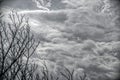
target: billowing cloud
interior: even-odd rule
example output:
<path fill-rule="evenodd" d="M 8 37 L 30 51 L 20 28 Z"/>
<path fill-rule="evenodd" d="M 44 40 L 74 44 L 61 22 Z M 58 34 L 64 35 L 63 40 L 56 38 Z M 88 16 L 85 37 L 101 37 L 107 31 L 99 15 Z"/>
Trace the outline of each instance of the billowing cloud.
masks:
<path fill-rule="evenodd" d="M 95 11 L 95 7 L 100 10 L 101 8 L 102 10 L 103 4 L 104 6 L 103 1 L 99 0 L 62 0 L 62 2 L 66 4 L 66 8 L 75 8 L 84 7 L 88 7 L 90 9 L 94 9 Z"/>
<path fill-rule="evenodd" d="M 68 18 L 65 22 L 65 23 L 67 27 L 66 26 L 66 31 L 69 30 L 69 32 L 73 33 L 74 35 L 75 33 L 75 36 L 85 39 L 87 38 L 100 41 L 102 40 L 105 41 L 118 40 L 119 34 L 119 29 L 116 27 L 115 26 L 114 18 L 109 15 L 103 13 L 99 13 L 99 14 L 87 8 L 86 9 L 82 8 L 77 9 L 73 10 L 67 15 L 68 17 Z"/>
<path fill-rule="evenodd" d="M 117 71 L 120 63 L 119 62 L 119 58 L 115 57 L 114 53 L 115 54 L 116 53 L 117 57 L 119 54 L 119 52 L 117 52 L 112 53 L 111 51 L 113 51 L 112 46 L 115 45 L 119 45 L 119 42 L 108 43 L 98 42 L 98 43 L 91 40 L 87 40 L 82 43 L 78 43 L 70 41 L 69 41 L 62 43 L 46 43 L 42 45 L 45 47 L 42 47 L 42 46 L 38 48 L 38 55 L 41 55 L 43 59 L 48 60 L 51 62 L 57 63 L 54 65 L 60 67 L 64 66 L 74 68 L 76 70 L 81 68 L 82 69 L 87 72 L 90 76 L 95 78 L 95 76 L 98 77 L 102 74 L 106 75 L 108 77 L 113 76 L 111 73 L 115 74 L 119 74 L 118 73 Z M 117 51 L 118 47 L 117 47 L 113 49 L 116 51 Z M 107 77 L 104 76 L 102 76 L 103 79 Z M 92 74 L 93 72 L 97 74 Z M 58 67 L 54 68 L 57 69 L 58 69 Z M 115 79 L 115 76 L 114 77 Z"/>
<path fill-rule="evenodd" d="M 63 3 L 67 7 L 63 10 L 49 10 L 51 11 L 43 10 L 24 10 L 17 12 L 20 14 L 24 14 L 30 18 L 30 22 L 31 28 L 37 38 L 40 38 L 41 42 L 41 43 L 38 48 L 37 47 L 36 54 L 37 56 L 33 59 L 32 60 L 40 65 L 42 64 L 39 62 L 45 61 L 49 67 L 49 69 L 53 71 L 57 74 L 58 71 L 59 73 L 59 70 L 63 70 L 62 67 L 65 66 L 72 70 L 74 67 L 76 73 L 80 73 L 85 72 L 88 74 L 91 79 L 100 79 L 105 80 L 110 78 L 114 78 L 119 74 L 118 70 L 120 63 L 120 56 L 119 51 L 120 53 L 120 46 L 119 48 L 120 43 L 119 39 L 120 33 L 119 28 L 115 26 L 115 24 L 113 16 L 106 14 L 108 13 L 104 13 L 100 10 L 102 9 L 104 5 L 101 0 L 61 0 L 63 1 L 59 4 Z M 56 0 L 52 0 L 51 3 L 61 2 L 57 0 L 55 1 L 57 2 L 52 2 Z M 44 4 L 46 3 L 41 3 Z"/>

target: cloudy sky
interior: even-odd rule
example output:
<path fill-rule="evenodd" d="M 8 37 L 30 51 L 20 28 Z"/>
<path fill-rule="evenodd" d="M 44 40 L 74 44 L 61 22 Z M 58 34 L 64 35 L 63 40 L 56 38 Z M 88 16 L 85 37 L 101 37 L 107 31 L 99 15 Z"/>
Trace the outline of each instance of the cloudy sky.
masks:
<path fill-rule="evenodd" d="M 102 80 L 110 79 L 113 80 L 119 74 L 118 67 L 119 69 L 120 59 L 120 46 L 119 48 L 120 42 L 120 29 L 117 25 L 116 23 L 116 19 L 119 18 L 119 14 L 118 16 L 114 11 L 118 9 L 115 7 L 110 3 L 108 2 L 111 0 L 5 0 L 2 4 L 3 8 L 8 10 L 14 8 L 12 9 L 18 10 L 19 15 L 20 14 L 24 14 L 30 18 L 30 20 L 31 30 L 36 34 L 35 36 L 39 37 L 42 42 L 38 48 L 36 52 L 37 58 L 33 59 L 37 64 L 38 62 L 40 66 L 40 61 L 45 60 L 47 64 L 51 70 L 55 71 L 59 70 L 60 67 L 65 66 L 69 68 L 76 69 L 76 72 L 80 70 L 84 70 L 90 77 L 98 80 L 98 77 L 102 77 Z"/>

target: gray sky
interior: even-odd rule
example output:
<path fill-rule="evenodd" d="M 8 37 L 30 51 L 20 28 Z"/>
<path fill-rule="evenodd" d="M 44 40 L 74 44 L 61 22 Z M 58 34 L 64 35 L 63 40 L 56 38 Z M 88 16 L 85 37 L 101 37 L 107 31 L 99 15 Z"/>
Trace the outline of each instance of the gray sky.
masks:
<path fill-rule="evenodd" d="M 48 65 L 50 65 L 49 69 L 55 71 L 56 69 L 62 65 L 71 68 L 69 69 L 74 68 L 77 70 L 84 69 L 90 76 L 94 76 L 97 80 L 101 75 L 102 79 L 103 80 L 105 80 L 106 76 L 112 78 L 113 78 L 118 74 L 117 70 L 120 63 L 119 57 L 119 53 L 120 47 L 119 48 L 120 43 L 119 39 L 120 35 L 120 29 L 116 26 L 115 25 L 115 19 L 120 17 L 117 15 L 112 14 L 111 12 L 107 12 L 108 8 L 109 5 L 103 4 L 102 0 L 52 0 L 51 3 L 51 7 L 48 8 L 51 10 L 45 10 L 45 6 L 43 6 L 44 10 L 40 10 L 36 4 L 36 3 L 32 2 L 32 0 L 8 0 L 3 3 L 4 7 L 5 6 L 22 9 L 22 10 L 18 12 L 18 13 L 27 15 L 30 19 L 31 30 L 36 33 L 35 37 L 40 37 L 42 42 L 43 42 L 38 48 L 36 53 L 38 58 L 34 59 L 39 66 L 40 61 L 39 56 L 44 59 L 45 59 Z M 26 10 L 28 9 L 34 9 L 32 10 Z M 95 72 L 95 74 L 89 74 L 92 73 Z"/>
<path fill-rule="evenodd" d="M 31 0 L 4 0 L 3 5 L 4 6 L 13 7 L 14 8 L 27 9 L 38 9 L 36 6 L 35 2 L 34 2 Z M 60 1 L 62 0 L 52 0 L 51 3 L 52 4 L 50 8 L 51 9 L 61 9 L 65 8 L 65 5 Z"/>

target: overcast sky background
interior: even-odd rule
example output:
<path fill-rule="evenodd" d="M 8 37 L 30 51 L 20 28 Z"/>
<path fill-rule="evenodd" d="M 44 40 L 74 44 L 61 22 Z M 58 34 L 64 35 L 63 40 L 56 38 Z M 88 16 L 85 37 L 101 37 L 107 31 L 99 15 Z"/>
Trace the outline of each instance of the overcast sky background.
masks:
<path fill-rule="evenodd" d="M 114 80 L 112 79 L 116 78 L 119 73 L 120 57 L 120 29 L 116 23 L 115 19 L 119 18 L 119 15 L 116 15 L 115 10 L 116 8 L 111 10 L 110 6 L 115 7 L 111 4 L 109 4 L 109 0 L 39 0 L 39 5 L 37 1 L 38 0 L 5 0 L 2 4 L 3 8 L 7 9 L 8 10 L 12 8 L 20 11 L 17 12 L 20 14 L 24 14 L 30 18 L 30 23 L 32 31 L 36 34 L 35 36 L 39 37 L 42 42 L 38 48 L 36 52 L 37 52 L 37 57 L 33 59 L 38 65 L 41 65 L 41 58 L 45 60 L 51 71 L 56 72 L 61 69 L 62 66 L 65 66 L 71 69 L 75 68 L 78 73 L 82 72 L 83 71 L 87 72 L 87 73 L 91 79 L 93 76 L 95 80 L 96 80 L 100 77 L 104 80 L 108 79 Z"/>

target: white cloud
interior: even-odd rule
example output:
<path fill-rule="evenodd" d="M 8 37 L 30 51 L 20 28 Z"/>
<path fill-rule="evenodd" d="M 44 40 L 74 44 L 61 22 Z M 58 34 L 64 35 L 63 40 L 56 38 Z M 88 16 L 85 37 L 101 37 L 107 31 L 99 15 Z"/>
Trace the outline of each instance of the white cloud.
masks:
<path fill-rule="evenodd" d="M 34 1 L 39 9 L 49 11 L 49 8 L 47 8 L 51 6 L 51 0 L 48 0 L 48 2 L 45 2 L 45 0 L 33 0 L 33 3 Z"/>

